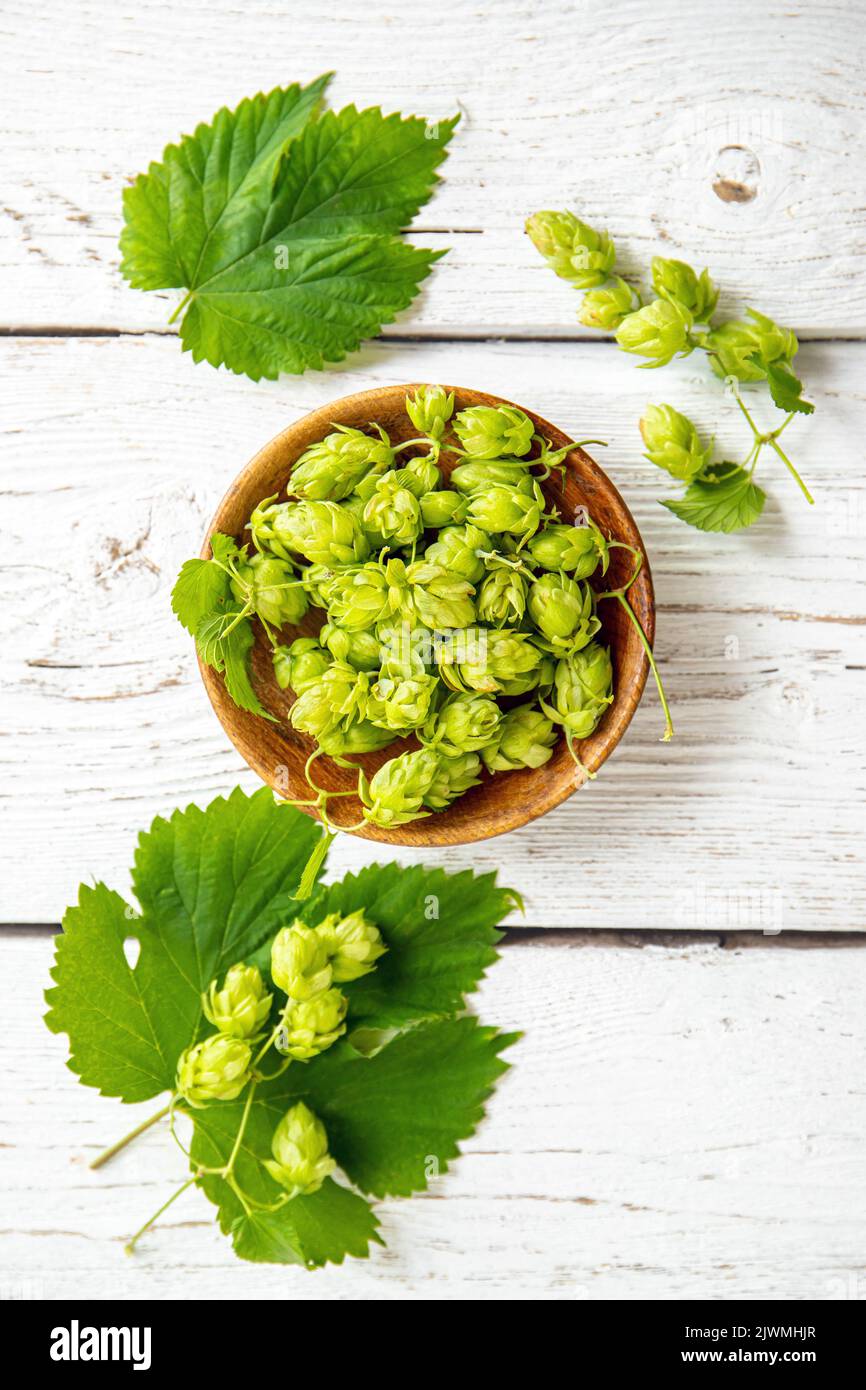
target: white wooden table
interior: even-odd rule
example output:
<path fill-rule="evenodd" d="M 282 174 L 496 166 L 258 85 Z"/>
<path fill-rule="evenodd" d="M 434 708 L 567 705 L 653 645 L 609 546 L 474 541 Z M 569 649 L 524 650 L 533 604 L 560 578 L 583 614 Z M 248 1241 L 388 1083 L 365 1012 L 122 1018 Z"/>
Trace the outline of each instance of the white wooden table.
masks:
<path fill-rule="evenodd" d="M 370 3 L 333 13 L 292 0 L 257 3 L 73 0 L 47 9 L 1 0 L 5 132 L 0 142 L 4 629 L 2 774 L 4 1027 L 0 1294 L 11 1297 L 574 1298 L 866 1297 L 862 1271 L 866 879 L 863 871 L 866 353 L 863 18 L 849 3 L 618 4 Z M 634 511 L 651 555 L 658 600 L 658 653 L 674 708 L 677 740 L 664 746 L 652 691 L 598 783 L 540 822 L 506 838 L 448 853 L 446 867 L 498 868 L 528 901 L 480 1001 L 487 1019 L 526 1030 L 484 1125 L 455 1171 L 426 1197 L 384 1205 L 387 1253 L 315 1276 L 239 1265 L 212 1224 L 205 1199 L 189 1193 L 132 1262 L 122 1259 L 122 1235 L 170 1189 L 176 1154 L 156 1132 L 99 1175 L 86 1162 L 128 1119 L 119 1106 L 75 1085 L 40 1018 L 53 930 L 80 880 L 98 876 L 123 890 L 135 835 L 155 814 L 254 782 L 215 723 L 167 596 L 234 472 L 277 430 L 323 400 L 373 385 L 412 379 L 457 381 L 526 402 L 571 432 L 610 440 L 602 461 Z M 442 186 L 411 232 L 418 245 L 450 247 L 412 311 L 340 369 L 258 385 L 192 364 L 166 323 L 177 296 L 133 292 L 116 270 L 121 187 L 174 137 L 245 94 L 336 68 L 331 99 L 439 117 L 463 109 Z M 794 326 L 804 343 L 799 360 L 817 413 L 791 427 L 792 450 L 818 501 L 809 510 L 783 471 L 763 465 L 769 499 L 762 523 L 740 538 L 697 535 L 656 504 L 664 481 L 642 458 L 636 423 L 647 400 L 672 400 L 729 451 L 743 452 L 738 414 L 695 357 L 650 377 L 575 320 L 576 296 L 546 270 L 521 231 L 528 211 L 564 204 L 613 232 L 628 268 L 659 252 L 710 266 L 731 312 L 752 304 Z M 375 858 L 372 845 L 345 840 L 331 862 L 337 873 Z"/>

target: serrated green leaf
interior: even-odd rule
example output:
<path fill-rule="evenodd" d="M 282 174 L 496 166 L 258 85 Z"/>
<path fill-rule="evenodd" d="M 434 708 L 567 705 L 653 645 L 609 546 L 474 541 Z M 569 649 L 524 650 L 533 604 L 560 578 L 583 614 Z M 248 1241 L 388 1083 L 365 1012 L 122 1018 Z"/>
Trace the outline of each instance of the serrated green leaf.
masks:
<path fill-rule="evenodd" d="M 704 477 L 691 483 L 681 499 L 667 499 L 661 503 L 682 520 L 702 531 L 730 533 L 751 526 L 762 513 L 766 498 L 765 492 L 751 480 L 751 475 L 737 464 L 725 463 L 713 467 Z"/>
<path fill-rule="evenodd" d="M 382 1243 L 377 1233 L 378 1223 L 367 1200 L 329 1178 L 317 1193 L 294 1198 L 274 1213 L 247 1212 L 228 1184 L 212 1174 L 200 1180 L 207 1197 L 218 1206 L 221 1230 L 230 1235 L 239 1257 L 258 1262 L 296 1263 L 315 1268 L 327 1262 L 341 1263 L 346 1254 L 365 1258 L 371 1241 Z M 270 1139 L 284 1109 L 268 1102 L 260 1091 L 250 1113 L 234 1173 L 243 1191 L 254 1200 L 268 1204 L 276 1200 L 281 1191 L 261 1165 L 262 1160 L 271 1156 Z M 195 1132 L 191 1152 L 195 1162 L 211 1168 L 226 1164 L 232 1150 L 244 1107 L 237 1104 L 217 1104 L 194 1113 Z"/>
<path fill-rule="evenodd" d="M 267 1100 L 280 1114 L 301 1098 L 326 1125 L 330 1151 L 343 1171 L 358 1188 L 374 1196 L 405 1195 L 426 1189 L 429 1177 L 446 1171 L 450 1160 L 459 1154 L 458 1142 L 471 1136 L 483 1116 L 483 1107 L 498 1077 L 508 1068 L 498 1055 L 516 1040 L 517 1034 L 502 1034 L 469 1016 L 425 1023 L 400 1035 L 371 1057 L 362 1057 L 347 1044 L 335 1046 L 309 1064 L 293 1065 L 268 1088 Z"/>
<path fill-rule="evenodd" d="M 45 1021 L 53 1033 L 67 1032 L 70 1039 L 70 1067 L 84 1083 L 129 1102 L 144 1101 L 168 1088 L 173 1082 L 177 1055 L 189 1039 L 177 1032 L 171 992 L 163 992 L 155 983 L 150 957 L 131 969 L 123 950 L 126 938 L 140 935 L 134 912 L 119 895 L 100 883 L 92 887 L 81 884 L 78 903 L 65 912 L 62 933 L 55 942 L 55 964 L 50 974 L 56 983 L 44 995 L 50 1007 Z"/>
<path fill-rule="evenodd" d="M 323 889 L 315 898 L 299 906 L 297 915 L 311 926 L 333 911 L 345 915 L 359 909 L 378 927 L 389 949 L 372 973 L 344 987 L 350 1002 L 349 1025 L 382 1030 L 455 1013 L 463 1008 L 466 995 L 476 989 L 486 969 L 496 958 L 494 947 L 501 935 L 494 927 L 513 906 L 512 894 L 496 886 L 496 874 L 476 875 L 468 870 L 454 875 L 417 866 L 406 869 L 392 864 L 384 866 L 374 865 Z"/>
<path fill-rule="evenodd" d="M 802 397 L 803 384 L 793 371 L 789 363 L 783 360 L 778 360 L 765 366 L 770 393 L 775 405 L 780 409 L 788 413 L 794 412 L 808 415 L 814 412 L 815 406 Z"/>
<path fill-rule="evenodd" d="M 131 1103 L 158 1095 L 173 1084 L 178 1055 L 195 1039 L 201 1022 L 201 993 L 235 962 L 246 960 L 294 909 L 293 895 L 306 862 L 321 833 L 317 824 L 286 804 L 278 804 L 265 787 L 249 798 L 238 788 L 227 799 L 217 798 L 203 812 L 194 806 L 157 820 L 139 839 L 132 882 L 141 908 L 141 916 L 105 887 L 81 888 L 78 906 L 68 909 L 56 948 L 55 987 L 47 992 L 49 1029 L 70 1035 L 71 1066 L 86 1084 Z M 122 946 L 126 937 L 137 937 L 141 947 L 134 968 L 128 967 Z"/>
<path fill-rule="evenodd" d="M 224 608 L 230 598 L 230 580 L 225 571 L 212 561 L 191 558 L 183 564 L 171 594 L 171 607 L 176 617 L 191 635 L 195 636 L 204 621 L 219 607 Z"/>
<path fill-rule="evenodd" d="M 429 128 L 423 120 L 350 107 L 317 120 L 307 119 L 322 92 L 295 88 L 243 103 L 236 112 L 220 111 L 214 121 L 172 148 L 125 194 L 122 272 L 133 285 L 149 289 L 184 286 L 191 292 L 181 331 L 183 345 L 196 358 L 260 379 L 340 360 L 408 305 L 438 255 L 407 246 L 396 235 L 430 195 L 457 119 Z M 294 122 L 308 106 L 303 129 L 279 147 L 271 134 L 262 147 L 259 133 L 270 130 L 265 108 L 287 101 L 287 92 L 295 93 L 289 116 Z"/>
<path fill-rule="evenodd" d="M 183 346 L 196 360 L 223 366 L 254 379 L 275 379 L 283 372 L 299 374 L 308 369 L 321 370 L 326 363 L 341 361 L 410 304 L 431 267 L 443 253 L 416 249 L 395 237 L 352 238 L 308 243 L 288 243 L 285 256 L 277 265 L 275 247 L 258 248 L 243 261 L 199 290 L 187 311 L 180 331 Z"/>
<path fill-rule="evenodd" d="M 283 152 L 318 110 L 331 77 L 327 73 L 303 89 L 297 84 L 244 100 L 233 112 L 223 107 L 208 124 L 199 125 L 194 134 L 165 149 L 160 163 L 153 163 L 123 194 L 125 225 L 119 242 L 123 256 L 121 272 L 134 287 L 144 290 L 191 286 L 220 269 L 234 254 L 234 240 L 259 242 L 270 205 L 272 180 Z"/>
<path fill-rule="evenodd" d="M 228 602 L 223 611 L 214 611 L 202 619 L 196 632 L 197 649 L 203 661 L 224 677 L 227 691 L 234 703 L 241 708 L 270 720 L 274 718 L 261 703 L 252 685 L 249 660 L 254 641 L 252 623 L 249 617 L 238 619 L 243 610 L 240 604 Z"/>

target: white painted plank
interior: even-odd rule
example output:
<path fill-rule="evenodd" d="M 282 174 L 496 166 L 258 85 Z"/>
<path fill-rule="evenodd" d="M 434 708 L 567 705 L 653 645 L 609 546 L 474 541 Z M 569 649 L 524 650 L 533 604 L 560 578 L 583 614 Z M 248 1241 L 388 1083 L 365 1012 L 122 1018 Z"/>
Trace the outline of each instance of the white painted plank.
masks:
<path fill-rule="evenodd" d="M 3 0 L 1 63 L 8 114 L 0 156 L 4 200 L 0 324 L 163 329 L 177 296 L 144 295 L 126 287 L 116 271 L 121 189 L 172 140 L 253 91 L 337 69 L 331 104 L 377 105 L 438 118 L 464 110 L 441 190 L 418 220 L 421 244 L 454 246 L 397 332 L 576 334 L 575 296 L 545 269 L 521 232 L 525 215 L 540 207 L 569 205 L 616 235 L 626 269 L 638 269 L 657 252 L 709 264 L 727 291 L 724 308 L 752 303 L 810 335 L 863 334 L 866 239 L 861 153 L 866 126 L 861 76 L 866 48 L 862 17 L 846 0 L 811 0 L 779 7 L 635 0 L 609 7 L 563 0 L 529 8 L 520 0 L 470 6 L 458 0 L 392 6 L 383 0 L 339 11 L 286 0 L 239 6 L 232 0 L 143 0 L 130 9 L 106 0 L 74 0 L 42 9 L 26 0 Z"/>
<path fill-rule="evenodd" d="M 204 1197 L 189 1192 L 127 1260 L 122 1243 L 182 1180 L 182 1159 L 165 1133 L 154 1131 L 96 1174 L 86 1166 L 101 1148 L 151 1111 L 127 1108 L 80 1087 L 64 1068 L 65 1039 L 50 1036 L 39 1021 L 51 950 L 48 938 L 6 936 L 3 961 L 17 987 L 5 994 L 6 1025 L 17 1044 L 3 1065 L 6 1096 L 0 1117 L 0 1291 L 14 1297 L 68 1298 L 367 1299 L 863 1299 L 862 1254 L 866 1230 L 863 1180 L 866 1097 L 851 1079 L 863 1069 L 866 950 L 861 943 L 799 949 L 778 944 L 726 950 L 711 942 L 637 948 L 634 939 L 509 945 L 484 986 L 478 1009 L 486 1021 L 526 1030 L 510 1055 L 514 1065 L 490 1103 L 487 1119 L 454 1168 L 424 1196 L 379 1205 L 388 1250 L 318 1273 L 241 1264 L 217 1232 Z"/>
<path fill-rule="evenodd" d="M 534 344 L 377 345 L 366 350 L 354 370 L 258 386 L 197 368 L 166 338 L 7 341 L 1 346 L 8 397 L 3 457 L 5 669 L 0 812 L 6 868 L 2 920 L 57 922 L 81 879 L 96 875 L 123 889 L 136 833 L 157 814 L 225 792 L 238 782 L 256 786 L 214 719 L 197 675 L 190 642 L 170 614 L 168 595 L 181 560 L 196 552 L 215 504 L 240 466 L 276 431 L 328 397 L 401 379 L 447 381 L 492 390 L 532 406 L 575 436 L 609 438 L 609 450 L 596 450 L 638 518 L 653 566 L 659 604 L 658 650 L 673 707 L 678 736 L 670 746 L 657 742 L 663 725 L 652 689 L 603 776 L 556 812 L 512 836 L 450 852 L 449 866 L 495 867 L 527 897 L 529 924 L 562 927 L 863 929 L 866 917 L 862 848 L 864 765 L 862 636 L 866 612 L 866 508 L 862 454 L 866 346 L 814 345 L 803 352 L 803 369 L 819 409 L 785 436 L 819 501 L 809 510 L 784 471 L 767 464 L 767 513 L 751 534 L 730 538 L 698 535 L 656 504 L 665 482 L 640 456 L 636 422 L 648 398 L 674 400 L 735 457 L 745 443 L 735 408 L 693 359 L 650 377 L 607 346 Z M 370 862 L 382 849 L 345 836 L 333 853 L 340 870 Z M 402 859 L 443 859 L 405 851 Z"/>

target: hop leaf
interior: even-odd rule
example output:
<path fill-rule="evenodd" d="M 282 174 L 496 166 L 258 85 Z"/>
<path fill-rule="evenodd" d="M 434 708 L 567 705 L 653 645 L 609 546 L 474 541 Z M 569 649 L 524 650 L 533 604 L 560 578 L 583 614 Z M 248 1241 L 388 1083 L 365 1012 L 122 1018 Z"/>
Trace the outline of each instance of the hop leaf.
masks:
<path fill-rule="evenodd" d="M 202 1021 L 202 994 L 236 962 L 249 958 L 294 910 L 294 895 L 310 853 L 321 837 L 319 826 L 286 804 L 276 804 L 270 791 L 264 788 L 249 798 L 237 788 L 228 799 L 215 799 L 204 812 L 193 806 L 165 820 L 158 818 L 140 838 L 132 879 L 141 915 L 103 885 L 81 887 L 77 906 L 68 909 L 56 944 L 55 987 L 47 991 L 49 1029 L 70 1034 L 71 1066 L 84 1083 L 129 1102 L 145 1100 L 173 1087 L 178 1057 L 195 1039 Z M 135 967 L 129 966 L 122 947 L 129 936 L 142 943 Z M 99 979 L 98 992 L 87 983 Z"/>
<path fill-rule="evenodd" d="M 735 463 L 723 463 L 713 468 L 706 477 L 695 480 L 687 489 L 682 498 L 665 500 L 662 504 L 680 519 L 700 530 L 727 533 L 746 528 L 754 523 L 762 513 L 766 499 L 766 493 L 752 481 L 750 473 Z"/>
<path fill-rule="evenodd" d="M 314 120 L 329 78 L 322 77 L 305 89 L 294 86 L 242 102 L 235 111 L 220 110 L 211 122 L 172 147 L 125 191 L 121 273 L 138 289 L 188 288 L 180 338 L 193 357 L 260 379 L 340 360 L 410 303 L 438 255 L 407 246 L 397 234 L 429 198 L 456 121 L 440 121 L 433 137 L 424 120 L 349 107 Z"/>

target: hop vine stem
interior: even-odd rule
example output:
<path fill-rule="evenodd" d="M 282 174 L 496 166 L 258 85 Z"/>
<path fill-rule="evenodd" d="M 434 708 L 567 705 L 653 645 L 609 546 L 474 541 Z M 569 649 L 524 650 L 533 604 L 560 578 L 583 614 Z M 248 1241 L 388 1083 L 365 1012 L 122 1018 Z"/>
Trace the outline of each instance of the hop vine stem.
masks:
<path fill-rule="evenodd" d="M 804 481 L 793 463 L 778 443 L 778 437 L 794 417 L 795 412 L 790 413 L 778 429 L 768 433 L 764 433 L 759 430 L 750 412 L 741 398 L 739 391 L 735 391 L 735 398 L 739 407 L 751 429 L 757 446 L 758 454 L 763 446 L 768 444 L 785 464 L 797 483 L 808 503 L 814 506 L 814 499 Z"/>
<path fill-rule="evenodd" d="M 170 1114 L 172 1107 L 170 1103 L 137 1126 L 119 1140 L 100 1153 L 89 1165 L 92 1170 L 98 1169 L 126 1147 L 130 1143 L 151 1127 Z"/>

